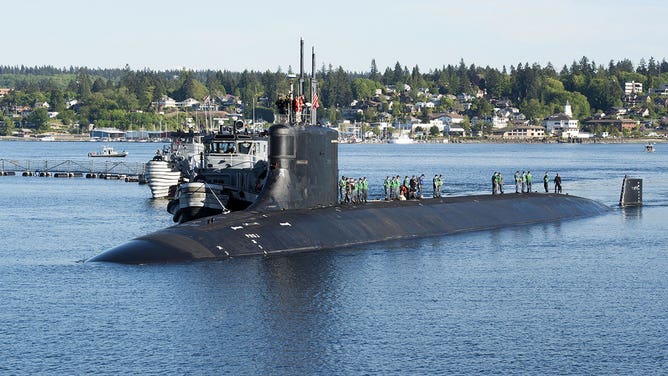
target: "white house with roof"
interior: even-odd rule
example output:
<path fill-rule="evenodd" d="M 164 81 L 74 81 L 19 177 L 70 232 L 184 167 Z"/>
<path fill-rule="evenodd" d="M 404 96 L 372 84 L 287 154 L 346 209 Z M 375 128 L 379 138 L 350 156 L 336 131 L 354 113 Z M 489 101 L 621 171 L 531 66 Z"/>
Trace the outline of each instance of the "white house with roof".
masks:
<path fill-rule="evenodd" d="M 496 112 L 492 115 L 491 119 L 492 127 L 495 129 L 502 129 L 507 127 L 509 119 L 500 112 Z"/>
<path fill-rule="evenodd" d="M 442 133 L 444 129 L 444 122 L 439 119 L 434 119 L 429 121 L 429 123 L 423 123 L 419 122 L 413 123 L 411 125 L 411 130 L 414 134 L 417 132 L 418 128 L 422 130 L 423 134 L 429 134 L 430 131 L 433 126 L 437 126 L 439 133 Z"/>
<path fill-rule="evenodd" d="M 547 134 L 554 135 L 559 135 L 563 138 L 577 138 L 579 134 L 579 121 L 573 118 L 571 106 L 568 100 L 567 101 L 563 113 L 555 114 L 543 119 L 542 124 L 545 128 Z"/>
<path fill-rule="evenodd" d="M 464 116 L 454 113 L 448 113 L 436 118 L 439 120 L 444 124 L 450 126 L 456 125 L 464 122 Z"/>
<path fill-rule="evenodd" d="M 181 102 L 176 102 L 176 106 L 182 108 L 194 107 L 195 106 L 200 104 L 200 102 L 192 98 L 188 98 Z"/>
<path fill-rule="evenodd" d="M 163 108 L 172 108 L 176 107 L 176 101 L 172 98 L 168 96 L 162 96 L 157 103 L 156 103 L 158 107 Z"/>

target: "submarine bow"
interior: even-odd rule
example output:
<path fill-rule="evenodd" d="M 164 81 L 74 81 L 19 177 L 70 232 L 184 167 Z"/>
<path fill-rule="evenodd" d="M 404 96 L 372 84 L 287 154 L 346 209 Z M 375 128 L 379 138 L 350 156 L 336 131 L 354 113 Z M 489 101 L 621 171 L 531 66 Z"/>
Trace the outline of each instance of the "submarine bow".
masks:
<path fill-rule="evenodd" d="M 392 240 L 436 236 L 563 220 L 597 215 L 610 211 L 608 207 L 595 201 L 575 196 L 557 194 L 481 195 L 401 201 L 380 201 L 357 205 L 337 205 L 338 158 L 337 133 L 329 128 L 275 125 L 270 128 L 269 161 L 270 169 L 268 177 L 257 201 L 246 210 L 204 218 L 166 228 L 137 238 L 88 260 L 131 264 L 216 259 L 252 255 L 275 255 L 335 248 Z"/>

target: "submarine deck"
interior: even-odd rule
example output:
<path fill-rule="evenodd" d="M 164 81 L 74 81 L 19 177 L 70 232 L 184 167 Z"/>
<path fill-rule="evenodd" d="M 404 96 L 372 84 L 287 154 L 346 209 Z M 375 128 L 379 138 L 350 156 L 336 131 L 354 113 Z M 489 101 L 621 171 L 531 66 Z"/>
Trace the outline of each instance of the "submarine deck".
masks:
<path fill-rule="evenodd" d="M 168 262 L 223 258 L 252 255 L 273 255 L 336 248 L 394 240 L 448 235 L 457 233 L 488 230 L 505 227 L 557 221 L 602 214 L 609 211 L 609 207 L 589 199 L 562 194 L 540 193 L 510 194 L 498 195 L 452 196 L 417 200 L 395 201 L 372 201 L 361 204 L 348 204 L 306 209 L 278 211 L 244 211 L 208 217 L 177 225 L 143 236 L 95 257 L 90 261 L 105 261 L 126 263 Z"/>

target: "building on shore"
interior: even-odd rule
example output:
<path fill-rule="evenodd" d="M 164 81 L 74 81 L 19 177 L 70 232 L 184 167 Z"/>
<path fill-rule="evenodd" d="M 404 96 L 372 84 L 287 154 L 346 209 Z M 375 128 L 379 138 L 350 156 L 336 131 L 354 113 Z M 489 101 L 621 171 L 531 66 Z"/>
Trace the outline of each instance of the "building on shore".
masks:
<path fill-rule="evenodd" d="M 500 129 L 493 129 L 491 137 L 504 139 L 511 140 L 524 140 L 541 139 L 545 138 L 545 128 L 541 126 L 533 125 L 520 124 L 516 124 Z"/>
<path fill-rule="evenodd" d="M 603 119 L 593 119 L 585 121 L 585 123 L 590 129 L 596 127 L 602 128 L 608 131 L 612 129 L 616 129 L 617 131 L 630 130 L 637 128 L 641 123 L 637 120 L 630 119 L 624 118 L 605 118 Z"/>
<path fill-rule="evenodd" d="M 90 139 L 97 139 L 115 141 L 125 140 L 125 132 L 115 128 L 100 128 L 98 129 L 92 129 L 90 132 Z"/>
<path fill-rule="evenodd" d="M 577 138 L 579 135 L 579 121 L 573 118 L 571 106 L 568 99 L 564 108 L 564 112 L 552 115 L 546 118 L 541 122 L 545 129 L 546 134 L 553 136 L 558 136 L 562 138 Z"/>

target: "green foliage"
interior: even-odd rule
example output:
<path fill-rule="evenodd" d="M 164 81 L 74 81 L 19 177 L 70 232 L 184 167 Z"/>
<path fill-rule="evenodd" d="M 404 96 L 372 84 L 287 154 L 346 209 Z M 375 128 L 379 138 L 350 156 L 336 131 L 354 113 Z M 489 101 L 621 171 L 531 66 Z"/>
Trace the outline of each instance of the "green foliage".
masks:
<path fill-rule="evenodd" d="M 594 111 L 599 110 L 605 111 L 614 106 L 621 106 L 621 102 L 622 90 L 616 79 L 612 78 L 594 78 L 589 83 L 583 93 L 586 95 L 589 100 L 590 104 Z"/>
<path fill-rule="evenodd" d="M 274 122 L 274 113 L 272 109 L 266 107 L 258 106 L 255 109 L 255 120 L 263 120 L 266 122 L 270 123 Z"/>
<path fill-rule="evenodd" d="M 488 116 L 492 115 L 493 107 L 486 99 L 482 98 L 475 98 L 469 112 L 469 116 L 477 116 L 479 117 Z"/>
<path fill-rule="evenodd" d="M 0 135 L 6 136 L 10 136 L 15 129 L 13 120 L 11 118 L 0 115 Z"/>
<path fill-rule="evenodd" d="M 534 123 L 537 123 L 539 119 L 543 119 L 552 113 L 551 108 L 543 104 L 537 99 L 533 99 L 525 100 L 521 103 L 519 107 L 521 112 L 529 119 L 533 120 Z"/>
<path fill-rule="evenodd" d="M 321 86 L 322 100 L 325 107 L 347 107 L 353 101 L 352 82 L 351 77 L 344 71 L 342 67 L 340 67 L 335 71 L 328 71 Z"/>
<path fill-rule="evenodd" d="M 647 76 L 643 74 L 634 72 L 621 71 L 616 74 L 618 81 L 622 83 L 627 82 L 631 82 L 633 81 L 637 83 L 642 83 L 644 87 L 647 87 Z"/>
<path fill-rule="evenodd" d="M 357 119 L 370 122 L 377 121 L 382 113 L 389 112 L 394 120 L 405 121 L 410 114 L 426 120 L 432 112 L 464 111 L 459 101 L 443 96 L 435 109 L 423 109 L 417 113 L 409 114 L 407 105 L 429 100 L 432 94 L 476 94 L 480 88 L 487 94 L 472 101 L 469 116 L 490 116 L 496 99 L 510 100 L 528 118 L 537 123 L 546 116 L 562 111 L 566 101 L 570 103 L 575 117 L 582 120 L 599 111 L 606 112 L 612 107 L 622 105 L 624 83 L 630 81 L 642 83 L 646 92 L 668 82 L 668 64 L 667 60 L 643 59 L 636 67 L 630 60 L 610 61 L 605 68 L 583 57 L 557 72 L 550 63 L 546 66 L 524 63 L 500 69 L 468 65 L 463 61 L 424 72 L 416 65 L 410 69 L 397 62 L 381 73 L 373 59 L 368 73 L 345 72 L 343 68 L 323 67 L 317 74 L 320 102 L 319 119 L 334 122 L 341 120 L 343 112 L 354 100 L 363 101 L 375 98 L 377 89 L 382 89 L 379 106 L 364 106 L 355 115 Z M 84 127 L 91 123 L 125 129 L 150 129 L 161 123 L 166 127 L 178 127 L 180 110 L 172 109 L 172 113 L 161 115 L 153 104 L 165 95 L 180 101 L 190 98 L 200 101 L 207 96 L 223 97 L 230 92 L 245 104 L 245 117 L 250 119 L 252 106 L 261 98 L 266 98 L 269 108 L 256 108 L 256 117 L 271 121 L 277 97 L 288 93 L 289 80 L 279 67 L 275 72 L 185 71 L 134 71 L 128 66 L 122 69 L 107 69 L 35 67 L 0 67 L 0 86 L 15 89 L 0 100 L 0 110 L 6 117 L 20 115 L 23 107 L 33 107 L 38 103 L 48 102 L 51 110 L 59 113 L 58 118 L 65 125 L 79 124 Z M 654 117 L 666 116 L 667 107 L 650 100 L 641 105 Z M 24 123 L 42 123 L 42 110 L 30 120 L 24 118 Z M 75 98 L 78 104 L 69 109 L 64 105 Z M 304 86 L 309 101 L 309 79 Z M 386 90 L 386 86 L 393 86 L 396 91 Z M 409 84 L 410 90 L 404 91 L 404 84 Z M 225 110 L 234 111 L 235 107 L 231 106 Z"/>
<path fill-rule="evenodd" d="M 42 131 L 48 130 L 48 109 L 40 107 L 32 111 L 32 113 L 27 117 L 27 121 L 33 125 L 37 130 Z"/>
<path fill-rule="evenodd" d="M 208 94 L 208 90 L 206 86 L 202 83 L 193 77 L 193 73 L 189 71 L 185 71 L 180 81 L 180 84 L 177 90 L 173 92 L 173 98 L 178 101 L 182 101 L 191 98 L 200 101 Z"/>
<path fill-rule="evenodd" d="M 373 98 L 377 89 L 382 89 L 382 85 L 378 82 L 365 78 L 355 78 L 353 81 L 352 88 L 353 98 L 363 100 Z"/>

